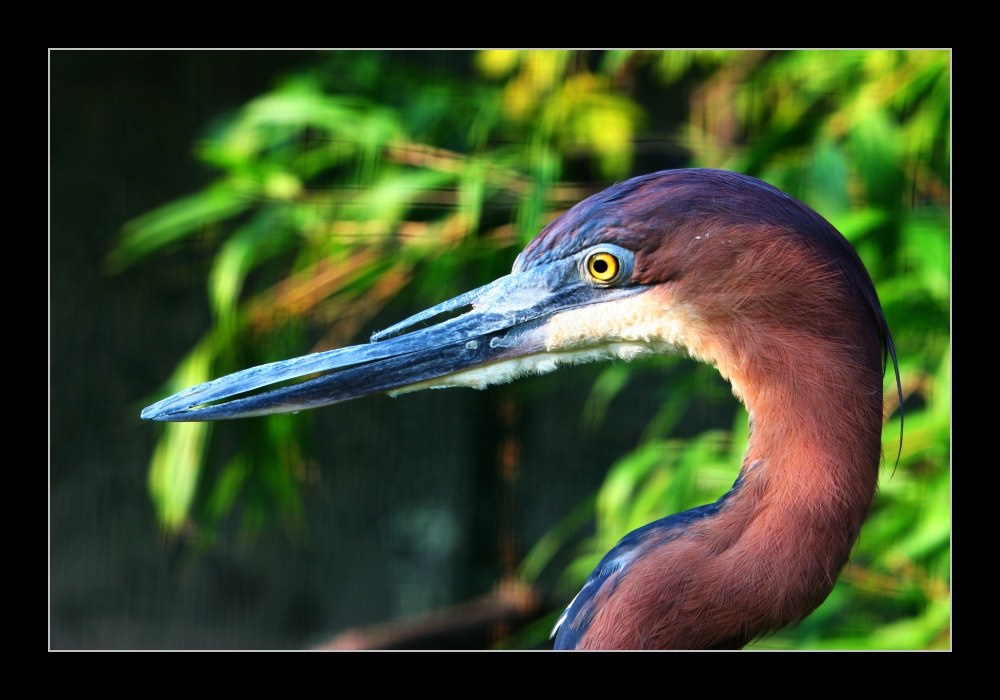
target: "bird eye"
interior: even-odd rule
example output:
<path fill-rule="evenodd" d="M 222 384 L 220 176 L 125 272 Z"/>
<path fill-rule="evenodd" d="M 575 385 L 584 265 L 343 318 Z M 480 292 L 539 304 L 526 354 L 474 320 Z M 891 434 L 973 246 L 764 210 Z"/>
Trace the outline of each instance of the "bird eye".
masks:
<path fill-rule="evenodd" d="M 614 281 L 619 274 L 621 267 L 619 259 L 611 253 L 602 251 L 591 255 L 587 260 L 586 267 L 588 272 L 595 281 L 602 283 L 608 283 Z"/>

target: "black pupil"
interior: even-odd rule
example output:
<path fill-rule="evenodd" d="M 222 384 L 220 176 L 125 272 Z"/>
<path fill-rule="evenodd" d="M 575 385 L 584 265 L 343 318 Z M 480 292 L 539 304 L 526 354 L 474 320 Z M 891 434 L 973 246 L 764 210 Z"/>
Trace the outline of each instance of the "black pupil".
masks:
<path fill-rule="evenodd" d="M 609 268 L 609 265 L 607 261 L 603 259 L 598 259 L 594 261 L 593 266 L 594 271 L 599 274 L 603 274 L 607 272 Z"/>

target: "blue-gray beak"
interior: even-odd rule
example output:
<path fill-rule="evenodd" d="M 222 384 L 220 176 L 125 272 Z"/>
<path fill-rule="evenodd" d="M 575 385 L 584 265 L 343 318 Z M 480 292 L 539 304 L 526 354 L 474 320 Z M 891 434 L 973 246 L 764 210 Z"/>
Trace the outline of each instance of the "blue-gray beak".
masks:
<path fill-rule="evenodd" d="M 239 418 L 304 410 L 380 392 L 400 393 L 426 388 L 452 386 L 483 387 L 528 373 L 548 371 L 565 359 L 561 348 L 553 348 L 546 327 L 554 316 L 573 309 L 629 297 L 647 288 L 629 283 L 633 258 L 631 252 L 607 244 L 599 249 L 613 251 L 623 266 L 614 284 L 596 282 L 586 274 L 585 261 L 594 249 L 527 270 L 521 270 L 431 308 L 372 336 L 370 343 L 300 357 L 247 369 L 185 390 L 145 408 L 140 415 L 145 419 L 164 421 L 201 421 Z M 468 308 L 467 312 L 434 324 L 435 318 Z M 287 383 L 277 388 L 266 388 L 279 383 Z M 573 350 L 578 355 L 586 348 Z"/>

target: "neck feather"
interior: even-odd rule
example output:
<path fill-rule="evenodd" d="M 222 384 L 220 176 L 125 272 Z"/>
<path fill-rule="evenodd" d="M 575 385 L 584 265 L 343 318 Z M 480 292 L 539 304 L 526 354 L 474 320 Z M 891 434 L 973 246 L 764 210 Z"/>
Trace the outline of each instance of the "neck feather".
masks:
<path fill-rule="evenodd" d="M 729 600 L 729 613 L 742 633 L 721 643 L 737 646 L 805 617 L 827 597 L 858 536 L 876 490 L 881 451 L 882 399 L 881 344 L 873 332 L 852 335 L 863 341 L 850 343 L 833 338 L 770 331 L 721 339 L 717 363 L 751 414 L 751 436 L 738 484 L 716 516 L 703 523 L 703 545 L 715 554 L 710 563 L 718 582 L 713 593 L 719 602 Z M 720 613 L 717 624 L 725 630 L 726 613 Z"/>
<path fill-rule="evenodd" d="M 594 648 L 737 648 L 806 616 L 826 598 L 850 553 L 875 494 L 881 451 L 882 382 L 880 337 L 864 314 L 826 319 L 841 332 L 811 333 L 755 324 L 701 325 L 701 334 L 687 333 L 692 353 L 718 366 L 751 413 L 751 437 L 738 484 L 720 503 L 719 511 L 660 541 L 649 539 L 642 556 L 635 556 L 604 607 L 597 612 L 580 646 Z"/>

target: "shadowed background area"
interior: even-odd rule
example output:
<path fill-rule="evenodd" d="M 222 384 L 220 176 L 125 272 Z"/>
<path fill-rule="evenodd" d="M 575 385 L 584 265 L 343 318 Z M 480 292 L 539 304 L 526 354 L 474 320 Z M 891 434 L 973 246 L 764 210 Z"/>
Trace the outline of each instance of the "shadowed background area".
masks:
<path fill-rule="evenodd" d="M 518 251 L 546 222 L 582 198 L 632 174 L 692 165 L 731 168 L 766 179 L 812 205 L 851 239 L 874 277 L 899 350 L 907 405 L 907 435 L 898 467 L 884 467 L 879 499 L 850 565 L 829 600 L 801 626 L 761 642 L 760 647 L 937 648 L 949 646 L 949 152 L 949 58 L 947 52 L 515 52 L 445 53 L 61 52 L 51 53 L 51 304 L 50 645 L 54 648 L 295 648 L 309 646 L 543 647 L 551 624 L 599 557 L 626 531 L 655 518 L 716 499 L 734 479 L 745 440 L 745 416 L 714 371 L 680 358 L 577 368 L 484 392 L 461 390 L 365 399 L 308 413 L 207 426 L 140 424 L 139 409 L 169 392 L 253 364 L 360 341 L 413 312 L 508 272 Z M 898 417 L 890 405 L 884 445 L 891 464 L 898 448 Z"/>

